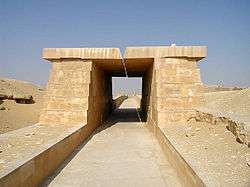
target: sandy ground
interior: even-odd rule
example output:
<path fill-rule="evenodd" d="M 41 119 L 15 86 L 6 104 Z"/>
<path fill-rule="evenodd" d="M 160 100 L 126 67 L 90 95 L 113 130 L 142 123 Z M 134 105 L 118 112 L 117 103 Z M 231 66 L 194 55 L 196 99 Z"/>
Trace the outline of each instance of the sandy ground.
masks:
<path fill-rule="evenodd" d="M 190 122 L 185 124 L 177 124 L 161 126 L 161 128 L 168 138 L 178 151 L 197 173 L 208 186 L 250 186 L 250 164 L 250 149 L 246 146 L 235 141 L 234 135 L 229 131 L 228 131 L 224 125 L 213 125 L 201 122 Z"/>
<path fill-rule="evenodd" d="M 45 146 L 49 143 L 61 138 L 59 137 L 66 133 L 72 129 L 77 127 L 76 125 L 71 127 L 64 125 L 52 125 L 36 124 L 32 125 L 2 134 L 0 136 L 0 174 L 5 171 L 17 164 L 24 159 L 29 159 L 32 155 L 40 150 L 43 150 Z"/>
<path fill-rule="evenodd" d="M 226 124 L 221 123 L 214 125 L 204 122 L 196 122 L 192 120 L 184 124 L 161 125 L 161 128 L 171 142 L 179 152 L 204 181 L 209 186 L 250 186 L 250 149 L 245 145 L 239 143 L 235 140 L 235 136 L 226 128 Z M 225 91 L 205 93 L 204 96 L 205 102 L 201 109 L 218 116 L 225 116 L 235 120 L 243 122 L 248 125 L 250 121 L 250 88 L 247 89 L 234 91 Z"/>
<path fill-rule="evenodd" d="M 234 122 L 235 123 L 228 124 L 226 124 L 230 126 L 230 130 L 234 133 L 237 138 L 237 141 L 246 144 L 250 149 L 250 88 L 246 88 L 246 89 L 235 91 L 227 91 L 211 93 L 205 93 L 204 95 L 205 101 L 204 105 L 198 108 L 199 111 L 209 114 L 217 118 L 219 117 L 222 119 L 229 119 L 229 120 Z"/>
<path fill-rule="evenodd" d="M 210 186 L 250 186 L 250 148 L 236 142 L 233 134 L 227 130 L 225 125 L 212 125 L 207 123 L 191 121 L 185 124 L 165 125 L 160 127 L 182 155 L 206 182 Z M 27 126 L 32 125 L 38 122 L 39 113 L 42 106 L 42 98 L 44 91 L 32 84 L 23 81 L 7 80 L 13 85 L 21 89 L 24 93 L 31 94 L 34 98 L 35 104 L 19 104 L 12 100 L 8 100 L 0 101 L 0 107 L 7 108 L 4 110 L 0 110 L 0 134 L 5 132 L 12 131 L 1 135 L 0 148 L 0 169 L 2 169 L 14 160 L 20 158 L 20 156 L 25 155 L 30 151 L 36 149 L 49 139 L 56 138 L 68 128 L 59 128 L 51 127 L 49 131 L 47 126 Z M 250 120 L 250 89 L 232 91 L 225 91 L 205 93 L 205 102 L 203 109 L 222 115 L 230 116 L 231 118 L 241 120 L 249 124 Z M 16 137 L 15 129 L 19 129 L 18 137 Z"/>
<path fill-rule="evenodd" d="M 236 119 L 246 122 L 250 122 L 250 88 L 245 89 L 236 91 L 229 91 L 215 92 L 205 93 L 204 95 L 205 99 L 205 103 L 203 107 L 202 108 L 215 112 L 222 115 L 229 116 Z"/>
<path fill-rule="evenodd" d="M 17 129 L 32 125 L 38 122 L 39 114 L 42 106 L 44 90 L 41 88 L 33 84 L 26 82 L 17 80 L 0 78 L 0 81 L 4 80 L 6 84 L 6 82 L 11 86 L 9 87 L 3 87 L 3 84 L 1 88 L 2 89 L 7 89 L 7 90 L 14 87 L 16 92 L 16 90 L 19 90 L 23 94 L 32 95 L 33 99 L 34 99 L 35 103 L 31 104 L 20 104 L 15 102 L 15 100 L 0 100 L 0 108 L 5 108 L 5 110 L 0 110 L 0 134 Z"/>

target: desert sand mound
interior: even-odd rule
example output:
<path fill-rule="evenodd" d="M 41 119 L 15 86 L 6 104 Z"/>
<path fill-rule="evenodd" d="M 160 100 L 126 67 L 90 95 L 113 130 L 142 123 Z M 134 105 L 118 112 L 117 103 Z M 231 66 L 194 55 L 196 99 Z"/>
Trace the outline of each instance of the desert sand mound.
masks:
<path fill-rule="evenodd" d="M 249 116 L 250 119 L 250 88 L 245 88 L 247 89 L 233 91 L 229 91 L 215 92 L 205 93 L 205 103 L 204 107 L 209 109 L 211 110 L 223 112 L 228 113 L 233 115 L 248 116 Z"/>
<path fill-rule="evenodd" d="M 203 85 L 203 89 L 205 93 L 210 92 L 214 92 L 227 91 L 242 90 L 245 88 L 239 87 L 228 87 L 217 85 Z"/>
<path fill-rule="evenodd" d="M 21 128 L 27 126 L 32 125 L 38 122 L 39 114 L 42 106 L 43 96 L 44 91 L 42 88 L 30 83 L 23 81 L 11 79 L 0 78 L 0 133 L 4 133 L 13 130 Z"/>
<path fill-rule="evenodd" d="M 226 117 L 226 118 L 235 121 L 231 123 L 228 122 L 227 128 L 230 129 L 237 138 L 237 141 L 241 143 L 243 142 L 249 146 L 250 148 L 250 88 L 245 88 L 247 89 L 236 91 L 231 91 L 207 93 L 204 94 L 205 98 L 205 104 L 201 109 L 201 110 L 211 114 L 214 116 Z"/>
<path fill-rule="evenodd" d="M 22 87 L 23 83 L 20 82 L 20 81 L 8 79 L 1 79 L 0 82 L 0 99 L 2 100 L 6 99 L 10 100 L 14 100 L 18 103 L 33 103 L 34 101 L 32 95 L 31 95 L 24 89 L 23 91 Z M 27 86 L 26 87 L 27 89 Z"/>

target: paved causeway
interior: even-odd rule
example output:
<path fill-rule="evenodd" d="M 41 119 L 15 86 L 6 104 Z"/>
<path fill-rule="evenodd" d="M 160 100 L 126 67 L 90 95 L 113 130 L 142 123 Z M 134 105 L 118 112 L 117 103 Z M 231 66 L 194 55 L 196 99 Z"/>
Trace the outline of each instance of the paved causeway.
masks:
<path fill-rule="evenodd" d="M 157 141 L 154 137 L 139 119 L 136 108 L 136 101 L 130 98 L 123 102 L 121 106 L 115 111 L 107 123 L 102 127 L 96 130 L 92 137 L 76 150 L 74 156 L 73 156 L 65 162 L 60 169 L 43 184 L 46 186 L 83 186 L 90 187 L 99 186 L 118 187 L 122 186 L 126 187 L 131 186 L 133 187 L 138 186 L 146 187 L 145 186 L 159 187 L 164 186 L 180 186 L 175 172 L 171 167 L 169 163 L 166 159 Z"/>

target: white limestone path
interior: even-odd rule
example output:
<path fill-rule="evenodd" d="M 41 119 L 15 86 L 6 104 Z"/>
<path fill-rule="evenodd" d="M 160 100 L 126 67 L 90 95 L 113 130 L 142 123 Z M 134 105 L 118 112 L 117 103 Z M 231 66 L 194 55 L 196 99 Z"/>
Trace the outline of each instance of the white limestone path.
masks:
<path fill-rule="evenodd" d="M 136 107 L 136 101 L 130 98 L 129 98 L 116 110 L 108 122 L 104 126 L 99 128 L 88 141 L 77 149 L 74 156 L 67 161 L 56 171 L 54 175 L 47 179 L 43 185 L 44 186 L 76 186 L 97 187 L 95 186 L 110 187 L 114 186 L 117 187 L 133 187 L 140 186 L 144 187 L 148 186 L 152 187 L 171 186 L 181 186 L 175 172 L 166 159 L 162 151 L 158 142 L 145 126 L 138 118 L 135 107 Z"/>

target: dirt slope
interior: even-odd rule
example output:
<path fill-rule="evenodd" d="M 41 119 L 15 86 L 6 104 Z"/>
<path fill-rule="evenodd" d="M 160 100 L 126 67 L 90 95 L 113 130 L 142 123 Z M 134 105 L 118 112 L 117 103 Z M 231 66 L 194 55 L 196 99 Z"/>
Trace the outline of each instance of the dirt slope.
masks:
<path fill-rule="evenodd" d="M 203 89 L 205 93 L 208 92 L 213 92 L 228 91 L 241 90 L 245 88 L 239 87 L 228 87 L 217 85 L 205 85 L 204 84 Z"/>
<path fill-rule="evenodd" d="M 2 96 L 5 94 L 9 96 L 11 95 L 16 96 L 20 98 L 28 98 L 32 96 L 34 103 L 30 104 L 24 104 L 18 103 L 12 98 L 14 97 L 9 97 L 9 99 L 4 99 L 0 100 L 0 134 L 13 130 L 17 129 L 37 123 L 43 100 L 43 96 L 44 90 L 36 85 L 26 82 L 18 80 L 10 79 L 0 78 L 0 89 Z"/>
<path fill-rule="evenodd" d="M 238 121 L 250 122 L 250 88 L 246 88 L 246 89 L 234 91 L 213 92 L 207 93 L 204 94 L 205 98 L 205 105 L 202 107 L 209 110 L 209 111 L 213 111 L 220 114 L 231 117 L 233 119 L 240 120 Z"/>

